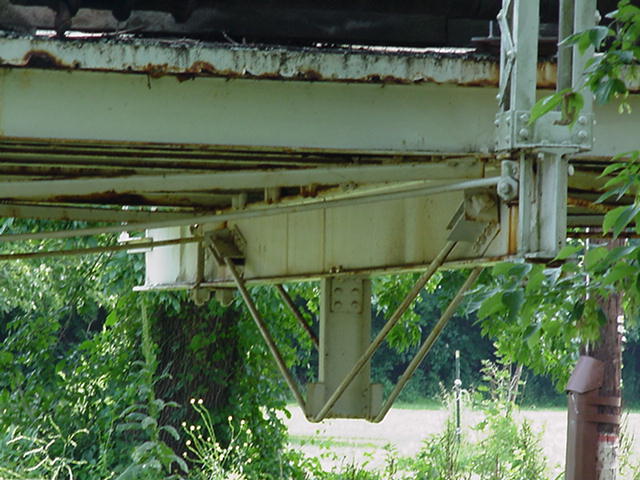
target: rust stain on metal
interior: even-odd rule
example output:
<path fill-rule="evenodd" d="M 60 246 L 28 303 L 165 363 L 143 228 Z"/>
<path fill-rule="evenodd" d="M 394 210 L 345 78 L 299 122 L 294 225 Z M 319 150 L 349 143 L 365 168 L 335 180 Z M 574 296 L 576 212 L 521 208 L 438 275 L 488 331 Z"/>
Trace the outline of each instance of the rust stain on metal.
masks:
<path fill-rule="evenodd" d="M 103 72 L 142 73 L 154 78 L 158 78 L 168 75 L 175 76 L 178 81 L 182 82 L 200 77 L 214 77 L 292 81 L 410 85 L 414 84 L 431 83 L 440 84 L 445 83 L 471 87 L 496 87 L 499 82 L 499 66 L 494 58 L 469 54 L 455 55 L 421 54 L 366 52 L 358 51 L 354 52 L 346 51 L 341 55 L 346 59 L 351 55 L 360 57 L 365 66 L 364 73 L 351 75 L 346 72 L 326 71 L 318 66 L 322 60 L 317 52 L 308 52 L 309 58 L 300 52 L 301 57 L 293 55 L 295 52 L 285 52 L 278 63 L 265 71 L 252 71 L 251 67 L 243 68 L 243 60 L 231 67 L 220 68 L 209 61 L 198 60 L 186 67 L 181 66 L 178 58 L 173 62 L 158 63 L 152 62 L 142 65 L 128 63 L 113 67 L 103 66 L 83 66 L 77 59 L 64 61 L 46 49 L 32 49 L 25 54 L 19 64 L 20 67 L 68 70 L 84 69 Z M 548 61 L 538 64 L 538 88 L 554 88 L 557 68 L 554 63 Z M 377 64 L 381 56 L 398 56 L 398 67 L 394 70 L 378 71 Z M 335 63 L 335 53 L 327 53 L 329 63 Z M 302 64 L 294 66 L 300 59 Z"/>
<path fill-rule="evenodd" d="M 56 202 L 84 203 L 101 204 L 134 205 L 153 205 L 153 202 L 142 195 L 128 193 L 126 194 L 111 192 L 78 196 L 68 195 L 61 195 L 53 197 L 47 199 L 47 201 Z"/>
<path fill-rule="evenodd" d="M 568 197 L 567 201 L 567 205 L 576 207 L 580 207 L 584 208 L 600 213 L 606 213 L 618 207 L 618 205 L 613 206 L 597 203 L 592 202 L 588 200 L 583 199 L 574 197 Z"/>
<path fill-rule="evenodd" d="M 154 78 L 159 78 L 167 74 L 170 70 L 169 64 L 148 64 L 142 69 L 149 77 Z"/>
<path fill-rule="evenodd" d="M 51 69 L 61 69 L 78 68 L 71 65 L 65 64 L 49 52 L 42 50 L 31 50 L 25 54 L 23 58 L 23 66 L 28 68 Z"/>
<path fill-rule="evenodd" d="M 519 213 L 519 209 L 517 205 L 509 206 L 508 241 L 508 247 L 507 251 L 509 255 L 513 255 L 517 254 L 518 244 L 517 237 L 518 225 Z"/>

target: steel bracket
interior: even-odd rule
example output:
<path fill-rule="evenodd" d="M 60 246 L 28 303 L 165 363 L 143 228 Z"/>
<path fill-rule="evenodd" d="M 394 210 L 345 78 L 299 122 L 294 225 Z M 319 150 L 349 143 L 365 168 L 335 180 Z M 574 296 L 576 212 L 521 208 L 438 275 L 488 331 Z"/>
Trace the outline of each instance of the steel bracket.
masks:
<path fill-rule="evenodd" d="M 556 111 L 548 113 L 534 122 L 530 123 L 530 112 L 522 110 L 500 112 L 496 116 L 497 131 L 496 136 L 496 147 L 497 151 L 528 149 L 552 149 L 557 148 L 565 150 L 586 151 L 593 148 L 593 134 L 594 116 L 590 113 L 581 113 L 574 125 L 564 124 L 562 113 Z"/>
<path fill-rule="evenodd" d="M 228 258 L 232 260 L 235 265 L 242 266 L 245 260 L 246 241 L 237 226 L 232 229 L 224 229 L 207 232 L 204 235 L 205 242 L 209 244 L 212 253 L 219 267 L 225 266 L 225 259 Z"/>
<path fill-rule="evenodd" d="M 506 202 L 510 202 L 518 197 L 518 180 L 519 168 L 518 163 L 512 160 L 503 160 L 501 163 L 501 168 L 502 172 L 497 188 L 497 192 L 501 199 Z"/>
<path fill-rule="evenodd" d="M 448 241 L 473 241 L 474 251 L 479 252 L 484 250 L 499 231 L 499 203 L 495 192 L 488 189 L 477 189 L 464 191 L 464 200 L 447 227 L 450 232 L 448 236 Z M 517 181 L 510 177 L 509 186 L 517 193 Z M 508 181 L 502 178 L 498 184 L 498 192 L 503 181 Z"/>

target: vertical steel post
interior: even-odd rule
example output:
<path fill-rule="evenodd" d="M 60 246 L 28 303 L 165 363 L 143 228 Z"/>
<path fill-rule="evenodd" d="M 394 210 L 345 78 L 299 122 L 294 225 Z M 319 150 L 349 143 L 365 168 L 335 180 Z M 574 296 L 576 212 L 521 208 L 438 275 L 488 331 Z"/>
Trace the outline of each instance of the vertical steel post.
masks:
<path fill-rule="evenodd" d="M 536 76 L 540 0 L 503 0 L 503 7 L 498 16 L 501 29 L 501 66 L 499 108 L 497 120 L 496 150 L 519 162 L 518 235 L 518 251 L 520 255 L 544 260 L 553 258 L 564 245 L 566 233 L 566 208 L 568 165 L 568 154 L 590 149 L 593 141 L 592 133 L 593 121 L 591 110 L 592 102 L 591 95 L 584 93 L 584 108 L 576 118 L 564 111 L 552 111 L 531 123 L 529 114 L 536 101 Z M 560 7 L 560 39 L 592 26 L 595 18 L 595 0 L 562 0 Z M 558 91 L 579 88 L 584 67 L 590 56 L 590 51 L 582 56 L 576 47 L 563 45 L 559 49 Z"/>
<path fill-rule="evenodd" d="M 574 33 L 575 0 L 561 0 L 560 2 L 558 39 L 559 43 L 558 49 L 557 74 L 557 80 L 556 91 L 559 92 L 567 89 L 573 87 L 573 50 L 571 46 L 562 44 L 566 39 Z"/>

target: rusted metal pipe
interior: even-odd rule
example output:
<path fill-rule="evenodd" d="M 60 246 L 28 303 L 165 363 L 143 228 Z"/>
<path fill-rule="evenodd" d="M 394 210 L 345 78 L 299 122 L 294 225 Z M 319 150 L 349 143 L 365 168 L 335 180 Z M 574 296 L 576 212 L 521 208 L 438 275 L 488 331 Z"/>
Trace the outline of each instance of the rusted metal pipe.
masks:
<path fill-rule="evenodd" d="M 277 284 L 275 287 L 283 301 L 289 309 L 300 325 L 307 333 L 311 339 L 317 350 L 319 347 L 319 341 L 317 336 L 309 324 L 305 320 L 293 301 L 291 297 L 286 290 L 283 285 Z"/>
<path fill-rule="evenodd" d="M 411 362 L 401 377 L 378 414 L 372 421 L 376 423 L 380 422 L 385 416 L 404 387 L 420 364 L 424 359 L 461 302 L 468 289 L 473 285 L 483 269 L 481 266 L 473 270 L 468 277 L 436 324 L 416 355 Z"/>
<path fill-rule="evenodd" d="M 344 392 L 377 350 L 390 332 L 413 302 L 422 289 L 433 275 L 444 262 L 457 243 L 448 241 L 431 263 L 427 269 L 419 278 L 412 289 L 405 297 L 384 326 L 351 370 L 339 385 L 316 416 L 313 421 L 318 422 L 322 421 Z"/>
<path fill-rule="evenodd" d="M 225 264 L 230 272 L 245 303 L 276 363 L 287 384 L 303 411 L 305 411 L 305 400 L 296 382 L 288 368 L 276 344 L 250 295 L 233 262 L 230 258 L 224 257 Z"/>

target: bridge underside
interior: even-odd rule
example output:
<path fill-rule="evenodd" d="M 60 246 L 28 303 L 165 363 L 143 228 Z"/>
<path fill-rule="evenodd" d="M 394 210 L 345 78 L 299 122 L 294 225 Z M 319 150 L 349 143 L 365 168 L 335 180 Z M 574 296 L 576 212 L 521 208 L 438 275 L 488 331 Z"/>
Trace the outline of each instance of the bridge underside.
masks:
<path fill-rule="evenodd" d="M 501 167 L 494 150 L 498 66 L 493 58 L 454 50 L 357 48 L 353 49 L 263 48 L 195 42 L 169 42 L 135 39 L 58 40 L 44 36 L 7 36 L 1 38 L 0 99 L 0 215 L 9 216 L 137 224 L 139 229 L 174 224 L 191 225 L 195 217 L 209 218 L 211 225 L 234 225 L 234 217 L 211 222 L 214 214 L 278 208 L 480 180 L 499 176 Z M 260 251 L 267 249 L 276 265 L 256 267 L 255 280 L 314 277 L 334 271 L 390 271 L 416 268 L 431 260 L 447 234 L 446 226 L 464 198 L 464 187 L 448 193 L 426 197 L 416 194 L 405 199 L 324 211 L 298 211 L 242 220 L 238 229 L 260 232 L 261 242 L 248 242 Z M 603 212 L 584 209 L 598 196 L 603 180 L 596 177 L 613 155 L 633 149 L 635 139 L 629 123 L 612 104 L 598 108 L 594 150 L 571 157 L 574 174 L 569 177 L 569 226 L 594 226 Z M 516 204 L 501 201 L 497 243 L 452 255 L 457 260 L 496 259 L 515 254 Z M 545 61 L 538 66 L 538 88 L 553 88 L 556 65 Z M 368 224 L 377 231 L 373 245 L 359 237 Z M 163 248 L 176 254 L 195 248 L 193 244 Z M 193 278 L 177 276 L 172 284 L 190 284 Z M 637 108 L 638 99 L 632 95 L 631 106 Z M 298 261 L 302 256 L 316 261 Z"/>
<path fill-rule="evenodd" d="M 6 242 L 35 238 L 58 238 L 109 232 L 143 233 L 124 247 L 146 253 L 147 267 L 144 289 L 189 288 L 197 302 L 208 300 L 211 289 L 228 301 L 229 287 L 238 287 L 292 390 L 310 418 L 319 421 L 327 415 L 381 419 L 479 273 L 476 267 L 383 407 L 380 388 L 370 383 L 368 364 L 374 352 L 439 266 L 479 266 L 508 258 L 551 259 L 564 240 L 567 226 L 578 229 L 600 225 L 603 214 L 615 204 L 594 205 L 606 180 L 598 177 L 613 156 L 636 148 L 635 128 L 611 104 L 594 109 L 598 123 L 592 127 L 590 117 L 581 117 L 563 144 L 514 149 L 509 153 L 495 153 L 499 67 L 495 59 L 466 50 L 357 47 L 340 49 L 268 47 L 141 39 L 125 36 L 66 38 L 9 34 L 0 38 L 0 217 L 90 221 L 88 229 L 0 236 Z M 275 283 L 322 278 L 319 382 L 308 387 L 306 401 L 292 379 L 246 289 L 246 283 Z M 374 341 L 370 343 L 370 274 L 423 270 L 421 279 Z M 536 71 L 541 96 L 555 87 L 556 64 L 541 61 Z M 534 132 L 520 115 L 520 138 Z M 637 111 L 640 101 L 632 94 L 628 103 Z M 31 255 L 9 254 L 4 259 Z M 596 140 L 591 149 L 591 128 Z"/>

